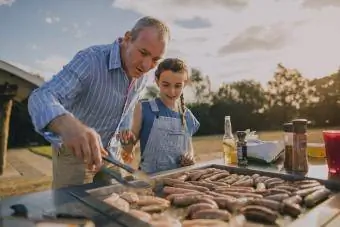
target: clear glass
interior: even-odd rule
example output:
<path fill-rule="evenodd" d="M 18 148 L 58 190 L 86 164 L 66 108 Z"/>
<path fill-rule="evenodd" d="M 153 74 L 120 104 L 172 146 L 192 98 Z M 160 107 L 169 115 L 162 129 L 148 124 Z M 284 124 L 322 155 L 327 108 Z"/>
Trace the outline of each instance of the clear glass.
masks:
<path fill-rule="evenodd" d="M 323 131 L 323 136 L 325 144 L 325 148 L 327 161 L 329 172 L 333 174 L 339 174 L 340 172 L 340 130 L 330 130 L 328 131 Z"/>
<path fill-rule="evenodd" d="M 232 133 L 232 129 L 230 116 L 225 116 L 225 120 L 224 125 L 225 130 L 223 138 L 223 146 L 224 160 L 224 164 L 228 165 L 229 164 L 236 164 L 237 162 L 237 156 L 236 145 L 233 134 Z"/>

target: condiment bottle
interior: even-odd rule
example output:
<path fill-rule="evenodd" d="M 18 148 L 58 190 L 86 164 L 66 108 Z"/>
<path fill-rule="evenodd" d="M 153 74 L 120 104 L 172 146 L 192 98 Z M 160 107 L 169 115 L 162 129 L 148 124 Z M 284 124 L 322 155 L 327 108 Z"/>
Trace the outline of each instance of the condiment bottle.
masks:
<path fill-rule="evenodd" d="M 305 119 L 296 119 L 292 121 L 293 125 L 293 156 L 293 161 L 292 170 L 296 172 L 307 173 L 308 171 L 308 166 L 307 145 L 307 120 Z"/>
<path fill-rule="evenodd" d="M 246 132 L 244 131 L 237 131 L 237 137 L 238 139 L 236 145 L 237 143 L 237 149 L 238 165 L 241 166 L 246 166 L 248 165 L 247 154 L 247 142 L 245 136 L 246 138 Z"/>
<path fill-rule="evenodd" d="M 237 164 L 237 155 L 234 137 L 232 133 L 232 128 L 230 116 L 225 116 L 224 129 L 225 132 L 223 138 L 223 144 L 224 160 L 224 164 L 227 165 L 233 163 Z"/>
<path fill-rule="evenodd" d="M 291 123 L 286 123 L 283 125 L 284 133 L 284 167 L 286 171 L 291 171 L 292 169 L 292 155 L 293 145 L 293 124 Z"/>

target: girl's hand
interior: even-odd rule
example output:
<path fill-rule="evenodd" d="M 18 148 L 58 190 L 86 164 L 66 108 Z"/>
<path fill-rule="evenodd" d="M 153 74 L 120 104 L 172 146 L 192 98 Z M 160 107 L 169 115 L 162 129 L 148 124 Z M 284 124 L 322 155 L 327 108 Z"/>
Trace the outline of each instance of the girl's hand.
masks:
<path fill-rule="evenodd" d="M 135 136 L 131 130 L 124 130 L 120 132 L 118 136 L 120 141 L 123 146 L 130 145 L 135 145 L 136 141 L 136 137 Z"/>
<path fill-rule="evenodd" d="M 193 165 L 195 164 L 195 160 L 193 156 L 187 153 L 183 155 L 181 155 L 180 160 L 180 165 L 183 167 Z"/>

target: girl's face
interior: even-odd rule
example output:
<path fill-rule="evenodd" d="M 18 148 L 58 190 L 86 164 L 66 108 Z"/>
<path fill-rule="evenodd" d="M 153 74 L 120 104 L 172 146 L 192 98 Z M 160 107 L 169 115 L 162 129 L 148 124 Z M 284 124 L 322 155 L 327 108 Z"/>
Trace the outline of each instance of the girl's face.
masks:
<path fill-rule="evenodd" d="M 179 98 L 182 93 L 188 78 L 187 79 L 188 76 L 186 72 L 172 72 L 171 70 L 167 70 L 161 73 L 159 78 L 156 78 L 156 82 L 158 86 L 160 91 L 160 95 L 163 100 L 170 103 L 174 103 Z"/>

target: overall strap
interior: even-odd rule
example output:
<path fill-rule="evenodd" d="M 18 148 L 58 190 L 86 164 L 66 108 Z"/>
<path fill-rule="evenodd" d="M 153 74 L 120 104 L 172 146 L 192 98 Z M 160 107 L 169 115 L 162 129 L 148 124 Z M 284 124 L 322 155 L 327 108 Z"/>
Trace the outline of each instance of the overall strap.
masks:
<path fill-rule="evenodd" d="M 155 99 L 151 99 L 153 100 L 149 100 L 149 103 L 151 107 L 152 112 L 154 112 L 155 113 L 157 118 L 158 118 L 159 114 L 159 109 Z"/>

